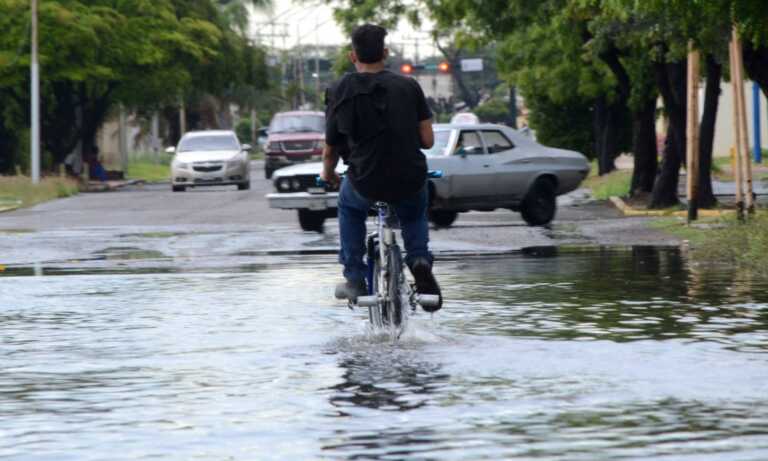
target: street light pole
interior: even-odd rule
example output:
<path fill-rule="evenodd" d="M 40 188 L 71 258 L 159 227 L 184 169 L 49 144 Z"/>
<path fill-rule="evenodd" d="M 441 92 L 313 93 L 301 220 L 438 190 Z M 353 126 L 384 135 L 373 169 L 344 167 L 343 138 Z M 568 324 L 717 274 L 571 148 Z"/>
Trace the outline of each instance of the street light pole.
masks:
<path fill-rule="evenodd" d="M 38 45 L 38 28 L 37 17 L 38 15 L 37 0 L 31 0 L 31 178 L 33 184 L 38 184 L 40 180 L 40 145 L 39 82 Z"/>

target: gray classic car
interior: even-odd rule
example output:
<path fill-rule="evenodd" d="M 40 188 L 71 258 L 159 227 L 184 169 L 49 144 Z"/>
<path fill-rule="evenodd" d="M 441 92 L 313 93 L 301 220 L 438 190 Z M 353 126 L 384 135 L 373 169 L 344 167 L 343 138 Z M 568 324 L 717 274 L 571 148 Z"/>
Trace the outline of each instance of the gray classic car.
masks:
<path fill-rule="evenodd" d="M 555 217 L 557 196 L 576 189 L 589 172 L 589 163 L 583 155 L 577 152 L 546 147 L 515 130 L 506 126 L 491 124 L 434 124 L 435 143 L 432 149 L 424 150 L 430 170 L 442 170 L 443 177 L 429 180 L 430 198 L 429 219 L 437 227 L 448 227 L 456 220 L 458 213 L 473 210 L 489 211 L 500 208 L 506 208 L 520 213 L 529 225 L 546 225 Z M 266 195 L 271 208 L 298 210 L 299 223 L 304 230 L 321 231 L 326 218 L 336 216 L 337 192 L 329 188 L 316 186 L 316 177 L 321 173 L 322 163 L 312 163 L 283 168 L 275 171 L 273 179 L 276 192 Z M 346 169 L 340 164 L 339 173 Z"/>

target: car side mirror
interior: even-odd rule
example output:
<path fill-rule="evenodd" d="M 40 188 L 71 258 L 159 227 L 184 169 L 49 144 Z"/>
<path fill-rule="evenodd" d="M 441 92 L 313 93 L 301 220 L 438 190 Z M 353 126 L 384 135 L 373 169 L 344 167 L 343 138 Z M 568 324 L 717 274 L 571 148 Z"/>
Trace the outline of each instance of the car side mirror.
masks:
<path fill-rule="evenodd" d="M 463 147 L 461 147 L 456 151 L 456 155 L 460 156 L 462 158 L 466 158 L 467 154 L 467 152 L 465 148 Z"/>
<path fill-rule="evenodd" d="M 252 150 L 252 146 L 249 144 L 244 144 L 240 146 L 243 151 L 250 151 Z"/>
<path fill-rule="evenodd" d="M 177 149 L 173 146 L 170 146 L 165 149 L 165 152 L 168 154 L 174 154 L 176 150 Z"/>

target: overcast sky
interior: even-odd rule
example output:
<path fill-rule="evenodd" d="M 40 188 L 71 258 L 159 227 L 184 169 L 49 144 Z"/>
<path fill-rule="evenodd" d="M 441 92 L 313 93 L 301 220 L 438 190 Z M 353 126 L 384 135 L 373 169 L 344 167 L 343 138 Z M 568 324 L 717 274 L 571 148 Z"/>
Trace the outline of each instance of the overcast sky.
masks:
<path fill-rule="evenodd" d="M 332 8 L 322 1 L 310 0 L 302 2 L 291 0 L 273 0 L 273 8 L 269 11 L 255 11 L 251 18 L 251 34 L 264 45 L 279 48 L 296 46 L 300 40 L 302 44 L 340 45 L 346 43 L 348 39 L 343 34 L 333 19 Z M 404 54 L 409 58 L 413 59 L 416 52 L 422 57 L 434 55 L 436 51 L 433 46 L 427 29 L 416 31 L 403 21 L 396 31 L 390 31 L 387 37 L 388 43 L 397 43 L 405 46 Z M 274 28 L 268 23 L 275 23 Z"/>

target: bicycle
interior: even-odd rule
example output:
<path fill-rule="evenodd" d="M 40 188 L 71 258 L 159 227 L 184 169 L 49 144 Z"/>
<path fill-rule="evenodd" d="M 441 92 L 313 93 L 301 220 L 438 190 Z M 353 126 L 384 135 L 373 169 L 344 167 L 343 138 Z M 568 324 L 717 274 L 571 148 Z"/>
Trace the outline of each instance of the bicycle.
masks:
<path fill-rule="evenodd" d="M 415 285 L 407 282 L 404 271 L 402 253 L 394 232 L 399 226 L 399 221 L 386 202 L 375 202 L 372 208 L 376 210 L 376 231 L 369 234 L 366 240 L 366 262 L 368 269 L 366 280 L 369 294 L 365 296 L 359 296 L 355 302 L 349 300 L 349 307 L 369 307 L 369 321 L 374 328 L 390 327 L 395 337 L 399 337 L 405 327 L 409 312 L 405 306 L 409 306 L 412 313 L 420 306 L 430 307 L 439 305 L 439 295 L 421 294 L 416 292 Z M 433 178 L 442 177 L 442 171 L 429 171 L 428 177 Z M 318 185 L 322 184 L 322 180 L 318 177 Z"/>

